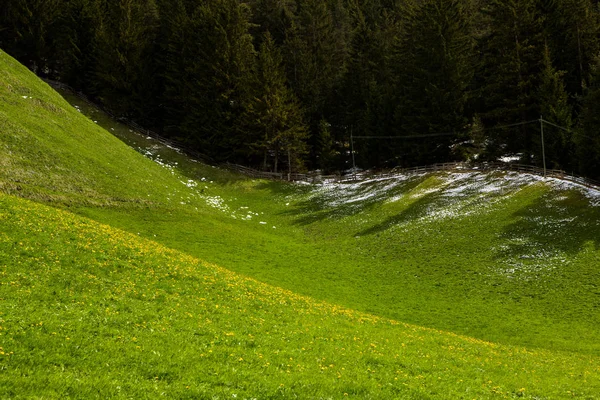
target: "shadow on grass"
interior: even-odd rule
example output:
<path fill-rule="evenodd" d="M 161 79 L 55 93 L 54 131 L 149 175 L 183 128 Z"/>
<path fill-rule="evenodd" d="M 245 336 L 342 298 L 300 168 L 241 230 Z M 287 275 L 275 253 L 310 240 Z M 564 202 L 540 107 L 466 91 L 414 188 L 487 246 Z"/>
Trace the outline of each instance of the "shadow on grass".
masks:
<path fill-rule="evenodd" d="M 331 208 L 325 208 L 319 203 L 311 200 L 300 203 L 292 210 L 283 212 L 282 215 L 294 217 L 293 223 L 299 225 L 308 225 L 328 219 L 336 220 L 373 209 L 379 202 L 379 201 L 366 202 L 359 205 L 352 205 L 354 206 L 344 205 L 338 206 Z"/>
<path fill-rule="evenodd" d="M 276 181 L 266 180 L 259 183 L 255 186 L 256 189 L 261 190 L 269 191 L 272 195 L 277 196 L 284 196 L 304 194 L 308 193 L 312 190 L 312 186 L 306 185 L 301 185 L 292 183 L 285 181 Z"/>
<path fill-rule="evenodd" d="M 540 196 L 531 203 L 513 214 L 517 221 L 506 226 L 500 235 L 500 239 L 507 243 L 498 253 L 498 258 L 513 257 L 526 258 L 531 255 L 532 251 L 551 253 L 559 252 L 570 255 L 574 255 L 580 252 L 584 246 L 591 244 L 595 250 L 600 249 L 600 227 L 596 221 L 600 221 L 600 207 L 591 207 L 587 198 L 577 190 L 573 190 L 566 192 L 559 192 L 561 197 L 557 199 L 558 193 L 550 191 Z"/>
<path fill-rule="evenodd" d="M 402 222 L 415 219 L 422 216 L 427 206 L 436 200 L 438 194 L 434 192 L 423 196 L 407 205 L 408 206 L 397 214 L 386 219 L 382 222 L 355 234 L 359 236 L 365 236 L 380 233 Z"/>
<path fill-rule="evenodd" d="M 337 220 L 373 210 L 396 193 L 409 193 L 421 183 L 421 179 L 416 179 L 400 182 L 396 188 L 395 186 L 392 192 L 382 192 L 378 195 L 371 195 L 370 190 L 378 190 L 368 183 L 363 187 L 356 188 L 346 199 L 332 199 L 329 193 L 322 193 L 314 195 L 309 199 L 295 205 L 296 206 L 292 209 L 281 214 L 295 218 L 294 223 L 298 225 L 308 225 L 328 219 Z M 306 193 L 310 192 L 311 188 L 307 187 Z M 358 200 L 361 196 L 365 196 L 362 200 Z M 335 187 L 334 191 L 339 190 L 344 191 Z M 298 193 L 297 190 L 289 193 Z"/>

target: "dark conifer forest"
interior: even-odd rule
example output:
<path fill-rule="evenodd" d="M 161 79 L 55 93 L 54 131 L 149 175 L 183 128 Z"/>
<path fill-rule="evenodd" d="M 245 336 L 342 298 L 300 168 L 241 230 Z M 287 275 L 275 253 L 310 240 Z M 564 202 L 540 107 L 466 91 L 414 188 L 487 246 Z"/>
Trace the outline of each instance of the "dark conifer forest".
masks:
<path fill-rule="evenodd" d="M 0 11 L 0 47 L 42 77 L 58 80 L 78 89 L 119 115 L 181 142 L 219 162 L 231 162 L 271 171 L 319 169 L 330 172 L 351 168 L 351 135 L 358 167 L 364 168 L 404 167 L 459 160 L 491 161 L 511 154 L 523 163 L 542 166 L 540 117 L 550 123 L 543 128 L 546 166 L 595 178 L 600 178 L 600 7 L 595 0 L 2 0 Z"/>

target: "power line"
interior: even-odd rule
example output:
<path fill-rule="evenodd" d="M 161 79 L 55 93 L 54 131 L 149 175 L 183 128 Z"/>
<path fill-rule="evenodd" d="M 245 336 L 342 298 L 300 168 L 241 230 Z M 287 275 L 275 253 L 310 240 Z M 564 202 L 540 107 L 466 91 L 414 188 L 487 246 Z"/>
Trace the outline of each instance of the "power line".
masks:
<path fill-rule="evenodd" d="M 402 136 L 353 136 L 354 138 L 363 139 L 400 139 L 423 138 L 430 137 L 447 136 L 456 135 L 456 132 L 447 132 L 449 133 L 444 133 L 424 134 L 420 135 Z"/>
<path fill-rule="evenodd" d="M 569 129 L 555 124 L 545 120 L 542 118 L 541 117 L 541 122 L 545 123 L 562 130 L 571 133 L 575 133 Z"/>
<path fill-rule="evenodd" d="M 576 132 L 570 129 L 557 125 L 546 120 L 542 119 L 542 122 L 550 125 L 557 128 L 562 130 L 576 135 L 582 137 L 586 138 L 590 140 L 597 140 L 589 136 L 583 134 L 579 131 L 580 132 Z"/>
<path fill-rule="evenodd" d="M 542 155 L 544 175 L 546 177 L 546 161 L 544 141 L 544 123 L 567 132 L 572 133 L 590 140 L 594 140 L 594 139 L 586 135 L 580 133 L 576 133 L 569 129 L 550 122 L 545 120 L 541 115 L 539 119 L 524 121 L 516 123 L 497 126 L 489 128 L 483 128 L 474 130 L 470 130 L 470 132 L 480 132 L 503 129 L 536 123 L 540 124 L 541 137 Z M 354 138 L 361 139 L 391 139 L 395 140 L 400 139 L 409 139 L 424 138 L 448 136 L 452 136 L 457 135 L 457 132 L 444 132 L 438 133 L 417 135 L 401 136 L 353 136 L 351 128 L 351 134 L 350 138 L 351 142 L 353 163 L 353 169 L 356 170 L 354 155 L 354 147 L 353 142 Z"/>
<path fill-rule="evenodd" d="M 451 136 L 459 134 L 460 132 L 453 131 L 455 132 L 443 132 L 437 133 L 416 135 L 402 136 L 353 136 L 353 138 L 362 139 L 406 139 L 425 138 L 434 137 Z M 511 124 L 497 126 L 490 128 L 483 128 L 469 131 L 472 132 L 480 132 L 492 130 L 502 129 L 519 126 L 535 123 L 537 123 L 541 120 L 537 119 Z"/>
<path fill-rule="evenodd" d="M 462 132 L 443 132 L 437 133 L 416 135 L 400 136 L 352 136 L 356 139 L 388 139 L 397 140 L 425 138 L 436 137 L 451 136 L 460 134 Z M 516 123 L 484 128 L 469 130 L 469 132 L 480 132 L 504 129 L 519 126 L 532 124 L 540 122 L 540 119 L 535 119 Z M 591 140 L 595 140 L 594 138 L 561 126 L 550 122 L 544 119 L 541 119 L 542 122 L 562 130 Z"/>
<path fill-rule="evenodd" d="M 519 126 L 526 125 L 534 123 L 537 123 L 541 120 L 538 119 L 534 120 L 525 121 L 517 123 L 516 123 L 498 126 L 487 128 L 483 128 L 475 130 L 470 131 L 472 132 L 481 132 L 485 131 L 502 129 Z"/>

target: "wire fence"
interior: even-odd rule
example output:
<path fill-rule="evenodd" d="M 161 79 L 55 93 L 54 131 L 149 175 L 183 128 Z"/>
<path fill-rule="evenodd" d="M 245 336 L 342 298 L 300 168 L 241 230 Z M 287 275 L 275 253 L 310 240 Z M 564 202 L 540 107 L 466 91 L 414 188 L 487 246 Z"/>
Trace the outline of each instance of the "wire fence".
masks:
<path fill-rule="evenodd" d="M 547 170 L 535 166 L 500 162 L 477 163 L 461 162 L 440 163 L 424 166 L 405 168 L 396 168 L 385 171 L 377 171 L 371 170 L 359 172 L 355 170 L 350 172 L 327 175 L 316 172 L 306 174 L 262 171 L 240 165 L 228 163 L 222 164 L 216 164 L 212 158 L 193 149 L 181 142 L 167 138 L 134 122 L 115 115 L 109 110 L 92 101 L 88 96 L 61 82 L 45 79 L 43 80 L 53 88 L 70 92 L 90 106 L 98 108 L 114 119 L 138 133 L 152 138 L 167 146 L 172 147 L 184 153 L 197 160 L 248 176 L 255 179 L 261 179 L 295 181 L 300 181 L 313 183 L 330 182 L 354 182 L 372 179 L 392 177 L 400 175 L 436 172 L 481 171 L 511 171 L 555 178 L 578 184 L 593 189 L 600 190 L 600 181 L 567 173 L 562 170 Z"/>

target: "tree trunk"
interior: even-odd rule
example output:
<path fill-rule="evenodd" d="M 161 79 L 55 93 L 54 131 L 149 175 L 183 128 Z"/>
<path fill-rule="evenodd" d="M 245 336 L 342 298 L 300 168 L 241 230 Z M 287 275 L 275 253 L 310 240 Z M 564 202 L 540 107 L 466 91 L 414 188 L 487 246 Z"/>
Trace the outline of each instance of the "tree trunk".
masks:
<path fill-rule="evenodd" d="M 263 166 L 263 171 L 267 171 L 267 153 L 268 153 L 267 149 L 264 149 L 264 153 Z"/>
<path fill-rule="evenodd" d="M 581 44 L 580 31 L 579 24 L 577 24 L 577 34 L 578 52 L 579 70 L 579 74 L 581 89 L 581 93 L 583 93 L 585 85 L 584 83 L 584 79 L 583 64 L 582 57 Z"/>

